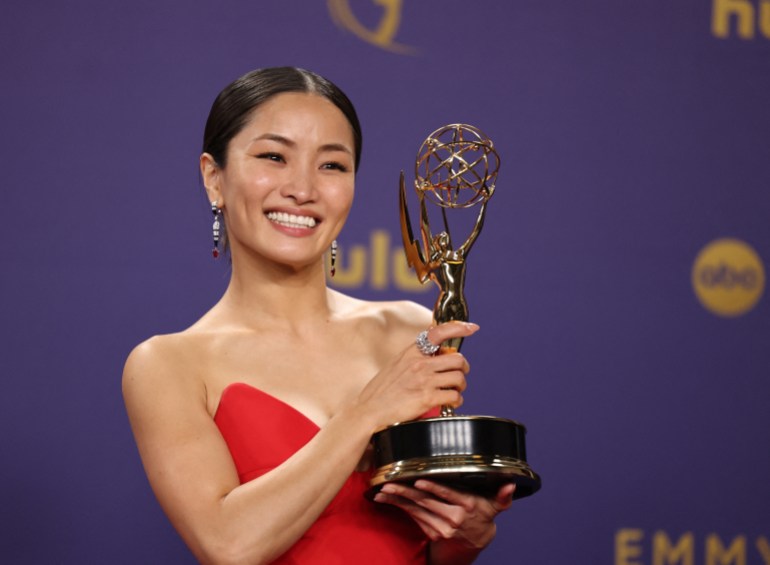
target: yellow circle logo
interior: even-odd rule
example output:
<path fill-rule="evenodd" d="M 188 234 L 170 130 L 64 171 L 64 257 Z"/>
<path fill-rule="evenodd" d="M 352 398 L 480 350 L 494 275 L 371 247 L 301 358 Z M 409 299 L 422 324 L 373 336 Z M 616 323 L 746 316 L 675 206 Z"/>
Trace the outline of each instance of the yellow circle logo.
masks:
<path fill-rule="evenodd" d="M 739 316 L 751 310 L 761 298 L 765 283 L 765 274 L 761 259 L 751 246 L 744 242 L 736 239 L 725 238 L 716 240 L 705 246 L 696 257 L 692 271 L 692 283 L 696 296 L 705 308 L 715 314 L 722 316 Z"/>
<path fill-rule="evenodd" d="M 333 19 L 338 26 L 351 32 L 363 40 L 391 52 L 406 54 L 416 54 L 416 49 L 399 43 L 394 40 L 400 26 L 403 0 L 373 0 L 373 4 L 380 6 L 382 10 L 379 22 L 374 28 L 367 27 L 357 18 L 350 6 L 349 0 L 328 0 L 328 6 Z"/>

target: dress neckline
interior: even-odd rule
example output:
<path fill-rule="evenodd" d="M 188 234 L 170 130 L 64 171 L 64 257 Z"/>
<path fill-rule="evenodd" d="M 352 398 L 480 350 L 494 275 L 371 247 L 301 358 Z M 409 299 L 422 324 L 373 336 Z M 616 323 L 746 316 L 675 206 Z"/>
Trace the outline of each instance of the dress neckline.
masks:
<path fill-rule="evenodd" d="M 214 414 L 214 419 L 216 420 L 226 394 L 233 390 L 241 389 L 261 395 L 282 406 L 312 425 L 316 430 L 320 430 L 321 426 L 301 411 L 287 402 L 255 386 L 244 382 L 237 381 L 227 385 L 223 390 L 220 396 L 219 403 Z"/>

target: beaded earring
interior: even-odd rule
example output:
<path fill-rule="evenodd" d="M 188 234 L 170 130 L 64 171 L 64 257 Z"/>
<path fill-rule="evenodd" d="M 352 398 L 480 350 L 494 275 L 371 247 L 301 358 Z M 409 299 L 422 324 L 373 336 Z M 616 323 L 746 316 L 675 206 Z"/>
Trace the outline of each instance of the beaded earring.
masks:
<path fill-rule="evenodd" d="M 221 225 L 220 221 L 221 217 L 221 209 L 217 205 L 217 201 L 213 201 L 211 205 L 211 209 L 214 219 L 212 227 L 214 247 L 213 246 L 212 253 L 214 260 L 218 258 L 220 254 L 219 248 L 220 230 Z"/>
<path fill-rule="evenodd" d="M 331 277 L 334 277 L 336 270 L 336 261 L 338 244 L 336 238 L 331 245 L 331 264 L 330 273 Z"/>

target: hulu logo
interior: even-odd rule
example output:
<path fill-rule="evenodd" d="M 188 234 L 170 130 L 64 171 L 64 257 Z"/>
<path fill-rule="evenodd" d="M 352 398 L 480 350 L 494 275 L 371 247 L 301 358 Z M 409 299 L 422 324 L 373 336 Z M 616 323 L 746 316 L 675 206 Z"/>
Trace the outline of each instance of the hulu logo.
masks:
<path fill-rule="evenodd" d="M 373 289 L 384 290 L 392 283 L 396 289 L 413 292 L 421 292 L 429 289 L 432 285 L 421 285 L 415 274 L 407 265 L 404 251 L 400 244 L 393 246 L 390 234 L 384 230 L 373 230 L 370 235 L 368 246 L 362 245 L 339 245 L 338 251 L 335 277 L 330 280 L 332 286 L 339 288 L 352 288 L 361 287 L 367 284 Z"/>
<path fill-rule="evenodd" d="M 740 38 L 746 40 L 754 39 L 758 33 L 770 40 L 770 0 L 713 0 L 712 21 L 712 33 L 718 38 L 727 38 L 733 35 L 731 21 L 735 23 L 735 30 Z"/>

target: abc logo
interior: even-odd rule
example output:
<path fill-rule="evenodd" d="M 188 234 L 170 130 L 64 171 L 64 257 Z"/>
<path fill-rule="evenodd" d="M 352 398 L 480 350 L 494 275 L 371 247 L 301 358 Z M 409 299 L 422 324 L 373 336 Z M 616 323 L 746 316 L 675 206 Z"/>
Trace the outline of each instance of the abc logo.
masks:
<path fill-rule="evenodd" d="M 705 246 L 696 257 L 692 272 L 692 283 L 696 296 L 705 308 L 715 314 L 723 316 L 739 316 L 749 311 L 757 304 L 763 293 L 765 281 L 765 275 L 762 263 L 758 255 L 751 246 L 741 240 L 725 238 L 716 240 Z"/>

